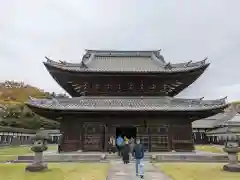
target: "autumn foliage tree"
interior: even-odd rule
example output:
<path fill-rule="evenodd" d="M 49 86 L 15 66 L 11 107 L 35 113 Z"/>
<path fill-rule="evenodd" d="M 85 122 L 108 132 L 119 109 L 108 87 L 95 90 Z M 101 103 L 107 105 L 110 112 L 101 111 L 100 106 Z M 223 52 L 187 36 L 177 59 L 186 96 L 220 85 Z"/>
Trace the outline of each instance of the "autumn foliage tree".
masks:
<path fill-rule="evenodd" d="M 31 129 L 38 129 L 42 127 L 49 129 L 54 129 L 59 128 L 59 123 L 56 122 L 51 120 L 46 119 L 35 114 L 29 109 L 26 107 L 24 103 L 29 100 L 29 96 L 37 98 L 50 98 L 51 94 L 47 92 L 45 92 L 37 88 L 32 86 L 26 85 L 23 83 L 16 82 L 12 81 L 5 81 L 4 83 L 0 83 L 0 104 L 2 108 L 0 108 L 0 126 L 7 126 L 24 128 Z"/>

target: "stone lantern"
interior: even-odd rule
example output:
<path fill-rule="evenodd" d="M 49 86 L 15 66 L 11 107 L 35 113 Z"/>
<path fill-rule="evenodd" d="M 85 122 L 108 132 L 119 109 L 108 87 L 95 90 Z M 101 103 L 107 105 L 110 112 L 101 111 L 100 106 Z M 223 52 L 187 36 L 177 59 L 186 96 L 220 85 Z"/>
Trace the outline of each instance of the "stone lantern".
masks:
<path fill-rule="evenodd" d="M 24 169 L 27 171 L 34 172 L 42 171 L 47 169 L 47 164 L 43 162 L 43 152 L 47 150 L 48 149 L 47 142 L 49 139 L 48 133 L 45 132 L 43 128 L 41 128 L 36 134 L 34 138 L 33 136 L 34 143 L 31 148 L 31 149 L 34 153 L 34 161 L 32 164 L 26 165 L 28 166 Z"/>
<path fill-rule="evenodd" d="M 240 152 L 239 141 L 239 136 L 235 135 L 235 132 L 237 132 L 237 129 L 235 128 L 239 128 L 234 123 L 228 122 L 227 127 L 226 134 L 232 136 L 236 136 L 236 139 L 238 140 L 227 140 L 223 149 L 228 155 L 229 163 L 223 166 L 223 170 L 233 172 L 240 172 L 240 165 L 238 161 L 238 156 L 236 155 Z"/>

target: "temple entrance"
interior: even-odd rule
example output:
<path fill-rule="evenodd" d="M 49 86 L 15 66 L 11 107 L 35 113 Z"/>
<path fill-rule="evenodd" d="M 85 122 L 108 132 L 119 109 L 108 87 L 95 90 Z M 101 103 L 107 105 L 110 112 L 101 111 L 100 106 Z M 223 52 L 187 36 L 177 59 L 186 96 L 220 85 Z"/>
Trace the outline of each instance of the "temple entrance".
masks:
<path fill-rule="evenodd" d="M 125 135 L 128 139 L 132 138 L 136 138 L 137 132 L 137 128 L 135 127 L 117 127 L 116 130 L 116 137 L 120 136 L 125 137 Z"/>

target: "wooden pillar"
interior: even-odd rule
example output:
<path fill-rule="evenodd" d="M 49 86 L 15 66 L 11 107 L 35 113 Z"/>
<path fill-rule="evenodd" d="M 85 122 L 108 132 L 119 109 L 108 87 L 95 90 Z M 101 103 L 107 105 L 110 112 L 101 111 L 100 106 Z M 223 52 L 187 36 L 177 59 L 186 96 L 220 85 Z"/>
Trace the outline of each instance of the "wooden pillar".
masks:
<path fill-rule="evenodd" d="M 168 130 L 169 140 L 169 151 L 173 151 L 174 149 L 174 145 L 172 141 L 173 139 L 173 129 L 172 124 L 169 124 Z"/>
<path fill-rule="evenodd" d="M 105 141 L 104 146 L 104 151 L 107 152 L 108 150 L 108 142 L 110 138 L 108 131 L 108 127 L 109 129 L 108 124 L 105 124 L 104 129 L 105 127 L 104 132 L 104 137 Z"/>
<path fill-rule="evenodd" d="M 84 131 L 84 125 L 82 122 L 80 125 L 80 148 L 83 152 L 84 150 L 84 134 L 85 136 Z"/>

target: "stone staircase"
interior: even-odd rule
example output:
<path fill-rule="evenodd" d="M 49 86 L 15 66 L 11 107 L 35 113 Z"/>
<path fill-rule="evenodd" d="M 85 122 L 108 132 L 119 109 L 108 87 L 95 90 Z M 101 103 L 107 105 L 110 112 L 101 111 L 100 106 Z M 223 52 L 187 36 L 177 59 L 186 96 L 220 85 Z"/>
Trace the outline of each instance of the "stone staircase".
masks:
<path fill-rule="evenodd" d="M 207 153 L 154 153 L 145 153 L 144 161 L 147 162 L 228 162 L 228 159 L 227 154 Z M 94 152 L 89 152 L 87 153 L 81 152 L 63 153 L 59 154 L 55 152 L 56 153 L 44 153 L 44 158 L 43 158 L 45 162 L 110 162 L 117 161 L 115 162 L 120 162 L 123 160 L 116 154 L 111 154 L 98 152 L 92 153 Z M 34 158 L 33 154 L 28 154 L 30 155 L 25 155 L 19 156 L 15 162 L 32 162 Z M 130 161 L 132 162 L 136 161 L 134 159 Z"/>
<path fill-rule="evenodd" d="M 118 161 L 123 160 L 116 154 L 106 154 L 105 159 L 108 161 Z M 150 154 L 145 154 L 144 160 L 147 161 L 149 161 L 150 162 L 152 158 L 152 155 Z M 131 160 L 134 161 L 136 160 Z"/>
<path fill-rule="evenodd" d="M 43 159 L 44 162 L 106 162 L 105 158 L 106 160 L 105 154 L 101 153 L 65 153 L 59 154 L 57 153 L 47 154 L 48 153 L 44 154 Z M 22 156 L 18 156 L 17 160 L 14 162 L 31 162 L 34 160 L 34 156 L 32 155 L 24 155 Z"/>

